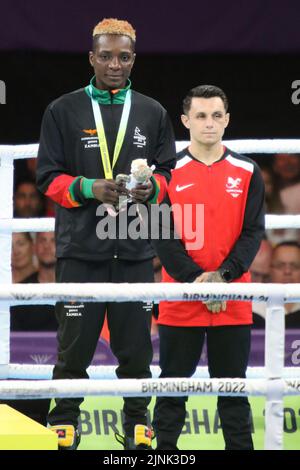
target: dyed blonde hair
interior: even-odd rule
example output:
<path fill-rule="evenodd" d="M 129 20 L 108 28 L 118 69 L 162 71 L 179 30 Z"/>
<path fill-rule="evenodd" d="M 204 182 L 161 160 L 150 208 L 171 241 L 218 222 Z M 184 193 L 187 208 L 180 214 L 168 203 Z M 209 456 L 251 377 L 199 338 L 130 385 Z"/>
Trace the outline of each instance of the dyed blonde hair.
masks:
<path fill-rule="evenodd" d="M 120 20 L 113 18 L 104 19 L 95 26 L 93 32 L 93 37 L 104 34 L 118 35 L 122 35 L 127 36 L 135 43 L 136 37 L 135 31 L 130 23 L 124 20 Z"/>

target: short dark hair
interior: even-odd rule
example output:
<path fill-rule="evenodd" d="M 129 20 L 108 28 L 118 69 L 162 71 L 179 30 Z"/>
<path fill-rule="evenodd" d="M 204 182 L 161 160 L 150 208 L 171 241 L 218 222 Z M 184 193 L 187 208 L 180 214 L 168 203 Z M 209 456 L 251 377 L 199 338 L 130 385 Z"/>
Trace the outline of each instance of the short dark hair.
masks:
<path fill-rule="evenodd" d="M 30 232 L 18 232 L 19 233 L 26 239 L 24 240 L 31 242 L 29 243 L 33 243 L 33 239 Z M 16 233 L 17 233 L 17 232 L 13 232 Z"/>
<path fill-rule="evenodd" d="M 193 97 L 209 98 L 219 97 L 223 101 L 226 113 L 228 110 L 228 99 L 226 95 L 222 89 L 216 86 L 212 85 L 201 85 L 191 89 L 186 96 L 183 101 L 183 111 L 186 115 L 189 111 L 191 106 L 191 102 Z"/>
<path fill-rule="evenodd" d="M 294 247 L 300 249 L 300 245 L 298 241 L 294 240 L 286 240 L 288 241 L 283 241 L 279 243 L 274 247 L 273 251 L 277 250 L 278 248 L 285 247 Z"/>

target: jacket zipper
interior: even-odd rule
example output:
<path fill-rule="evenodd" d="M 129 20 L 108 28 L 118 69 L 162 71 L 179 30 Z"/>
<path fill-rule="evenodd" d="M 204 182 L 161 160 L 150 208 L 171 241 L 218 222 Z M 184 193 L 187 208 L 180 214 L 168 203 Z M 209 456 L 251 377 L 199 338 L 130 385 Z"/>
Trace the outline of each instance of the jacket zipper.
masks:
<path fill-rule="evenodd" d="M 118 259 L 118 242 L 119 224 L 119 216 L 117 216 L 116 219 L 116 238 L 114 241 L 114 248 L 113 259 Z M 116 123 L 114 118 L 113 107 L 113 96 L 111 92 L 110 95 L 110 101 L 111 117 L 111 121 L 114 122 L 114 125 L 116 129 Z M 114 149 L 116 142 L 115 143 L 112 149 L 111 150 L 113 156 Z M 111 163 L 112 165 L 112 160 Z"/>
<path fill-rule="evenodd" d="M 211 179 L 212 181 L 212 165 L 209 165 L 207 169 L 208 169 L 208 187 L 210 188 L 214 187 L 212 185 Z M 209 235 L 208 233 L 209 248 L 208 252 L 211 253 L 212 253 L 212 246 L 213 244 L 211 243 L 212 239 L 212 232 L 213 232 L 210 228 L 210 223 L 209 226 Z M 214 324 L 213 319 L 213 315 L 210 311 L 210 325 L 208 326 L 213 326 Z M 211 220 L 211 214 L 212 210 L 210 204 L 209 205 L 209 220 Z M 212 200 L 212 198 L 209 199 Z"/>

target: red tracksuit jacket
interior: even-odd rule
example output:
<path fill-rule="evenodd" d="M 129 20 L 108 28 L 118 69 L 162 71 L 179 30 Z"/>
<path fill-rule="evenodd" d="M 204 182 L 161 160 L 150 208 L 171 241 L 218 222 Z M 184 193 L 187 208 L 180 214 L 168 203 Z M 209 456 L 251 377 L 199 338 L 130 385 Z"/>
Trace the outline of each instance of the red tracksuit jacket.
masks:
<path fill-rule="evenodd" d="M 161 239 L 152 241 L 163 265 L 163 282 L 193 282 L 195 278 L 203 272 L 221 269 L 228 271 L 232 282 L 250 282 L 250 275 L 248 269 L 257 252 L 264 233 L 264 184 L 258 166 L 250 159 L 226 149 L 221 159 L 209 166 L 197 160 L 185 149 L 178 156 L 177 166 L 172 172 L 172 176 L 164 202 L 172 206 L 172 220 L 174 232 L 179 233 L 181 239 Z M 178 326 L 212 326 L 252 324 L 252 306 L 250 302 L 228 301 L 226 311 L 218 314 L 212 314 L 202 302 L 161 302 L 159 308 L 159 324 Z"/>

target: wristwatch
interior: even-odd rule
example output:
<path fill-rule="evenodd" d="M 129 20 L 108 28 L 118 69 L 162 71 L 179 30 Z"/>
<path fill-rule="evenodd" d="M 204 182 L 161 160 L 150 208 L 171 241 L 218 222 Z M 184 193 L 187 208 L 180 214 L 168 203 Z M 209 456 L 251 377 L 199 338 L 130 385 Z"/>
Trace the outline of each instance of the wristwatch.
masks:
<path fill-rule="evenodd" d="M 219 271 L 222 278 L 225 282 L 230 282 L 232 280 L 230 271 L 227 269 L 223 269 L 219 270 Z"/>

